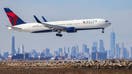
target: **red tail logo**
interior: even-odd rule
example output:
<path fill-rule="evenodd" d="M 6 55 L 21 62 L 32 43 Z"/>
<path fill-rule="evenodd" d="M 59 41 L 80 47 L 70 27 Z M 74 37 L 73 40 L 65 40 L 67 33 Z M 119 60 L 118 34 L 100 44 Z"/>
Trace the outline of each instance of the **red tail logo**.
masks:
<path fill-rule="evenodd" d="M 12 25 L 13 26 L 22 24 L 26 23 L 13 12 L 8 8 L 4 8 L 5 11 L 8 17 L 10 22 Z"/>

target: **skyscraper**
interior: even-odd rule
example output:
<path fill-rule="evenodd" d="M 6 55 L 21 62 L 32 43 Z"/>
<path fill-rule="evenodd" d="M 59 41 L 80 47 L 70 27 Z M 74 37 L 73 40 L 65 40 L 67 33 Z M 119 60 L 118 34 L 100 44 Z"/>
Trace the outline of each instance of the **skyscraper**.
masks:
<path fill-rule="evenodd" d="M 104 44 L 103 40 L 101 40 L 103 39 L 99 40 L 99 52 L 104 52 L 105 51 Z"/>
<path fill-rule="evenodd" d="M 91 56 L 91 60 L 97 60 L 97 42 L 94 42 L 92 48 Z"/>
<path fill-rule="evenodd" d="M 97 47 L 98 43 L 96 42 L 94 42 L 92 48 L 92 52 L 97 52 Z"/>
<path fill-rule="evenodd" d="M 120 49 L 119 44 L 116 44 L 116 48 L 115 55 L 117 59 L 120 59 L 121 55 L 120 52 L 121 54 L 121 47 Z"/>
<path fill-rule="evenodd" d="M 46 48 L 45 51 L 45 57 L 51 57 L 50 49 L 48 48 Z"/>
<path fill-rule="evenodd" d="M 105 51 L 104 44 L 103 40 L 101 40 L 103 39 L 99 40 L 99 50 L 97 54 L 97 59 L 100 60 L 105 60 L 107 57 L 107 51 Z"/>
<path fill-rule="evenodd" d="M 115 57 L 115 49 L 116 39 L 115 32 L 111 32 L 110 39 L 110 49 L 111 47 L 110 51 L 109 58 L 111 58 L 111 59 Z"/>
<path fill-rule="evenodd" d="M 126 49 L 124 43 L 122 43 L 122 59 L 128 59 L 129 57 L 129 53 L 127 49 L 127 47 Z"/>
<path fill-rule="evenodd" d="M 25 54 L 24 45 L 22 43 L 22 54 Z"/>
<path fill-rule="evenodd" d="M 82 55 L 81 53 L 82 57 L 90 59 L 89 58 L 89 49 L 86 44 L 83 44 L 82 47 Z"/>
<path fill-rule="evenodd" d="M 71 58 L 73 59 L 78 58 L 79 50 L 78 46 L 73 46 L 71 49 Z"/>
<path fill-rule="evenodd" d="M 130 58 L 132 59 L 132 47 L 130 48 L 131 54 L 130 52 L 131 56 Z"/>
<path fill-rule="evenodd" d="M 11 43 L 12 47 L 11 45 L 12 49 L 11 47 L 11 53 L 12 55 L 16 54 L 15 45 L 15 36 L 12 36 L 12 43 L 11 41 L 12 45 Z"/>

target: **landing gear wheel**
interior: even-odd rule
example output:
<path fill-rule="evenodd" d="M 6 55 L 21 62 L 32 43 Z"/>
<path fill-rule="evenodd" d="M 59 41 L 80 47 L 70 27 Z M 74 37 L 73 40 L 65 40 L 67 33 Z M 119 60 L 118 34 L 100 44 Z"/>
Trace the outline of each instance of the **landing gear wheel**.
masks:
<path fill-rule="evenodd" d="M 59 33 L 57 33 L 56 36 L 62 37 L 63 35 Z"/>
<path fill-rule="evenodd" d="M 102 33 L 104 33 L 104 27 L 102 30 Z"/>

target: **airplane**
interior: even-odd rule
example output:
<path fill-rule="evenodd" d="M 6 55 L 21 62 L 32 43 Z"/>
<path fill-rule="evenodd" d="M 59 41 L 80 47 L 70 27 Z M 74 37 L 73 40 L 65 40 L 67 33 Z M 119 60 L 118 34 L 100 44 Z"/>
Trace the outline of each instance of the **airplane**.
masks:
<path fill-rule="evenodd" d="M 62 35 L 63 37 L 62 32 L 72 33 L 76 33 L 77 31 L 84 30 L 91 30 L 102 29 L 102 33 L 104 33 L 104 29 L 112 24 L 110 23 L 112 22 L 107 21 L 109 20 L 101 19 L 85 19 L 75 20 L 59 21 L 50 22 L 48 21 L 42 16 L 42 18 L 44 21 L 45 22 L 41 22 L 35 15 L 34 17 L 37 22 L 33 23 L 28 23 L 24 21 L 19 17 L 9 8 L 4 8 L 4 9 L 9 20 L 11 24 L 11 26 L 8 26 L 8 29 L 13 30 L 11 29 L 24 32 L 37 33 L 42 33 L 53 32 L 57 32 L 56 35 L 57 36 L 62 37 Z"/>

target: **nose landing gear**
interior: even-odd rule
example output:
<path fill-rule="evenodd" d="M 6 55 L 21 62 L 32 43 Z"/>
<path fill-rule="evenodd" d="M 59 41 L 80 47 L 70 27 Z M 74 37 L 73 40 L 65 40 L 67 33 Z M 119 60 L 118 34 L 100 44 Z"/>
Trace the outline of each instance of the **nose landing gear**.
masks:
<path fill-rule="evenodd" d="M 102 28 L 102 33 L 104 33 L 104 28 Z"/>

